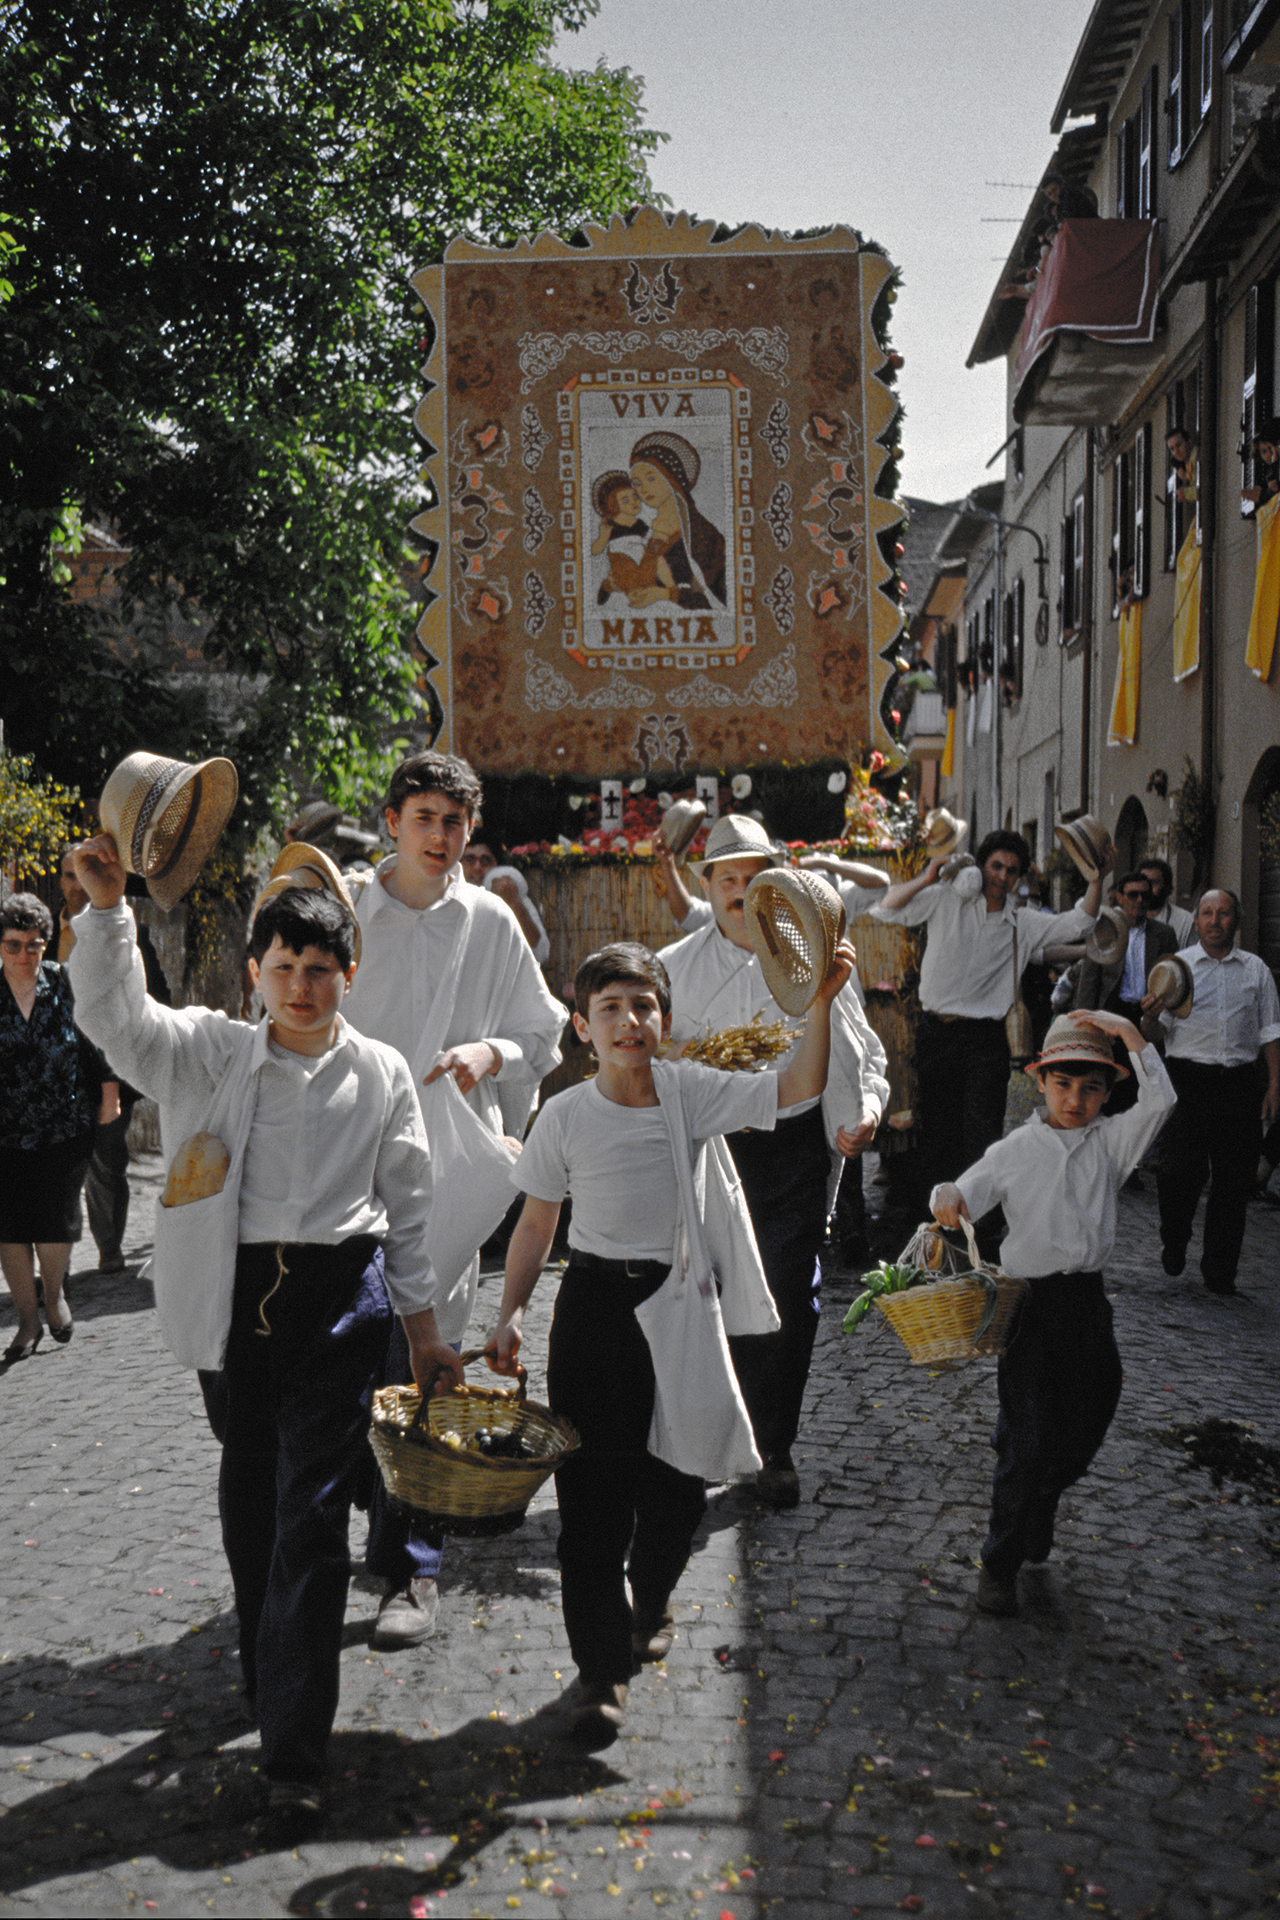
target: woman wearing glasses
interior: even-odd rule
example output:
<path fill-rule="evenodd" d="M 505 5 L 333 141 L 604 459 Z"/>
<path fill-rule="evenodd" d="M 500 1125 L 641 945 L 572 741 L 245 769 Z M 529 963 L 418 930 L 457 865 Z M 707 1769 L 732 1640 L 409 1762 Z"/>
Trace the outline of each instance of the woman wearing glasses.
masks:
<path fill-rule="evenodd" d="M 74 1027 L 72 996 L 64 969 L 43 957 L 53 932 L 52 915 L 36 896 L 18 892 L 0 904 L 0 1085 L 5 1090 L 0 1110 L 0 1266 L 18 1312 L 18 1334 L 2 1355 L 4 1367 L 33 1355 L 42 1337 L 36 1290 L 37 1265 L 52 1340 L 65 1345 L 72 1336 L 72 1315 L 62 1292 L 73 1243 L 81 1237 L 80 1196 L 90 1156 L 95 1118 L 109 1119 L 119 1091 L 102 1057 Z"/>

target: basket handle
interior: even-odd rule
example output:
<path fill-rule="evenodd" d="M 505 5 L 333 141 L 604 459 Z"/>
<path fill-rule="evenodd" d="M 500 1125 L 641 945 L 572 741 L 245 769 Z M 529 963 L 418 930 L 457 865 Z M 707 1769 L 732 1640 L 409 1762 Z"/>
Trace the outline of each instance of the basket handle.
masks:
<path fill-rule="evenodd" d="M 517 1398 L 521 1401 L 527 1400 L 527 1370 L 518 1363 L 516 1376 L 517 1388 Z M 487 1349 L 483 1347 L 462 1352 L 460 1358 L 464 1368 L 485 1356 Z"/>

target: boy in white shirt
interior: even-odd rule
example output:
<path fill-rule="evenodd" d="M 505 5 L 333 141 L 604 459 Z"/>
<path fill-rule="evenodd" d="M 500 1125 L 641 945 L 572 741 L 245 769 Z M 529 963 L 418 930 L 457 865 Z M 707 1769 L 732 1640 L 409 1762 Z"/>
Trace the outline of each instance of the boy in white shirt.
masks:
<path fill-rule="evenodd" d="M 995 1144 L 957 1182 L 941 1182 L 930 1197 L 934 1215 L 945 1227 L 980 1218 L 999 1202 L 1009 1227 L 999 1255 L 1003 1270 L 1030 1281 L 997 1372 L 1000 1409 L 993 1444 L 997 1453 L 989 1531 L 983 1549 L 976 1604 L 991 1614 L 1017 1613 L 1016 1576 L 1023 1562 L 1042 1563 L 1050 1554 L 1059 1497 L 1084 1474 L 1103 1441 L 1118 1402 L 1123 1377 L 1101 1270 L 1115 1243 L 1118 1190 L 1162 1127 L 1176 1099 L 1158 1051 L 1120 1014 L 1088 1010 L 1055 1018 L 1039 1056 L 1027 1069 L 1040 1083 L 1047 1109 Z M 1116 1063 L 1109 1040 L 1122 1039 L 1138 1082 L 1137 1104 L 1122 1114 L 1100 1118 L 1116 1076 L 1130 1071 Z"/>
<path fill-rule="evenodd" d="M 160 1103 L 165 1147 L 214 1132 L 229 1154 L 222 1180 L 162 1223 L 175 1234 L 189 1222 L 196 1230 L 184 1265 L 158 1233 L 154 1275 L 162 1334 L 179 1359 L 200 1369 L 212 1425 L 223 1445 L 218 1506 L 235 1590 L 246 1701 L 258 1720 L 269 1809 L 291 1825 L 320 1815 L 326 1748 L 338 1702 L 340 1653 L 349 1575 L 347 1520 L 366 1441 L 371 1396 L 395 1307 L 405 1327 L 415 1379 L 428 1392 L 442 1375 L 461 1384 L 461 1362 L 439 1336 L 432 1307 L 435 1281 L 426 1246 L 427 1141 L 409 1068 L 395 1051 L 348 1028 L 339 1010 L 354 973 L 355 928 L 349 906 L 325 891 L 290 888 L 263 902 L 251 929 L 249 968 L 268 1016 L 256 1028 L 200 1006 L 171 1011 L 149 998 L 115 841 L 103 835 L 76 850 L 76 870 L 92 907 L 78 916 L 70 964 L 82 1030 L 105 1038 L 131 1082 Z M 224 1201 L 234 1210 L 223 1241 Z"/>
<path fill-rule="evenodd" d="M 671 1021 L 671 984 L 660 959 L 641 945 L 619 942 L 587 958 L 575 977 L 575 1029 L 598 1055 L 598 1076 L 553 1098 L 538 1116 L 511 1181 L 528 1195 L 509 1249 L 500 1319 L 487 1348 L 495 1372 L 515 1372 L 524 1309 L 548 1257 L 564 1197 L 571 1196 L 570 1259 L 559 1290 L 549 1344 L 547 1377 L 550 1406 L 573 1422 L 583 1444 L 556 1474 L 563 1615 L 581 1685 L 570 1728 L 579 1743 L 594 1751 L 617 1738 L 634 1660 L 663 1659 L 673 1638 L 669 1598 L 686 1563 L 705 1504 L 705 1479 L 655 1455 L 655 1402 L 665 1404 L 649 1341 L 662 1338 L 648 1309 L 639 1323 L 636 1310 L 678 1273 L 682 1236 L 701 1238 L 701 1223 L 687 1217 L 695 1193 L 689 1177 L 705 1140 L 747 1126 L 771 1131 L 781 1109 L 819 1097 L 826 1082 L 833 1000 L 850 975 L 853 949 L 842 942 L 793 1052 L 780 1072 L 726 1073 L 681 1060 L 656 1061 Z M 736 1431 L 729 1470 L 758 1467 L 759 1459 L 729 1358 L 708 1263 L 702 1295 L 717 1332 L 717 1358 L 696 1398 L 727 1400 Z M 699 1449 L 674 1445 L 665 1451 L 691 1463 Z M 696 1423 L 701 1407 L 682 1410 Z M 698 1457 L 704 1474 L 714 1461 Z"/>

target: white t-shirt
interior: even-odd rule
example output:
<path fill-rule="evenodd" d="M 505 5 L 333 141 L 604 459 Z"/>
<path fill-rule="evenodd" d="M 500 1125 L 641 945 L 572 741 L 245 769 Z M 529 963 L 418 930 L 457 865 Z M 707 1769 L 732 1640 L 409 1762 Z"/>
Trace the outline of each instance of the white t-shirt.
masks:
<path fill-rule="evenodd" d="M 553 1097 L 538 1115 L 511 1176 L 514 1187 L 543 1201 L 558 1202 L 569 1196 L 574 1204 L 568 1239 L 571 1247 L 609 1259 L 672 1260 L 679 1196 L 669 1134 L 660 1107 L 624 1107 L 605 1098 L 594 1078 Z M 678 1062 L 680 1089 L 696 1150 L 705 1139 L 745 1127 L 772 1131 L 778 1114 L 776 1073 L 724 1072 L 695 1063 Z"/>

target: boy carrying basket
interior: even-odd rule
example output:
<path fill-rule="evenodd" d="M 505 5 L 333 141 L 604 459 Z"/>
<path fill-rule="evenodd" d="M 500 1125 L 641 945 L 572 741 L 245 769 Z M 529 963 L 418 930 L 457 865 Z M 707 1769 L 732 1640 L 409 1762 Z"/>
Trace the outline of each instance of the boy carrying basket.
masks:
<path fill-rule="evenodd" d="M 595 1751 L 616 1739 L 635 1662 L 664 1658 L 674 1637 L 669 1602 L 705 1507 L 705 1481 L 760 1469 L 751 1429 L 729 1356 L 725 1331 L 766 1332 L 777 1325 L 739 1189 L 716 1174 L 722 1163 L 702 1151 L 709 1138 L 747 1126 L 771 1131 L 781 1110 L 822 1095 L 828 1069 L 832 1002 L 852 972 L 853 949 L 842 941 L 810 1012 L 800 1041 L 780 1072 L 732 1073 L 657 1056 L 671 1023 L 671 985 L 659 957 L 636 943 L 612 944 L 584 961 L 575 979 L 575 1027 L 600 1061 L 597 1077 L 551 1099 L 537 1118 L 511 1181 L 528 1196 L 509 1249 L 500 1319 L 486 1349 L 494 1372 L 515 1373 L 523 1313 L 548 1257 L 564 1197 L 571 1196 L 570 1257 L 556 1301 L 546 1369 L 549 1404 L 577 1427 L 582 1446 L 556 1474 L 563 1613 L 580 1686 L 569 1729 L 580 1745 Z M 713 1271 L 706 1233 L 713 1213 L 737 1222 L 736 1258 Z"/>
<path fill-rule="evenodd" d="M 1063 1491 L 1083 1476 L 1104 1438 L 1119 1400 L 1123 1375 L 1101 1271 L 1115 1244 L 1118 1190 L 1163 1125 L 1176 1097 L 1158 1052 L 1125 1017 L 1114 1013 L 1080 1010 L 1053 1020 L 1040 1055 L 1027 1067 L 1044 1093 L 1046 1109 L 994 1145 L 956 1182 L 939 1183 L 930 1197 L 934 1216 L 945 1227 L 980 1218 L 999 1203 L 1009 1226 L 999 1259 L 1005 1271 L 1030 1281 L 997 1372 L 999 1412 L 993 1443 L 997 1453 L 989 1528 L 975 1600 L 983 1611 L 1007 1615 L 1017 1613 L 1016 1577 L 1023 1562 L 1042 1563 L 1052 1550 L 1057 1503 Z M 1116 1077 L 1130 1071 L 1114 1062 L 1111 1037 L 1124 1041 L 1138 1085 L 1137 1104 L 1122 1114 L 1100 1118 Z"/>
<path fill-rule="evenodd" d="M 234 1585 L 246 1702 L 258 1721 L 270 1812 L 287 1825 L 310 1823 L 320 1815 L 327 1743 L 338 1703 L 341 1639 L 349 1576 L 347 1528 L 354 1487 L 365 1450 L 370 1401 L 394 1308 L 403 1319 L 416 1380 L 426 1393 L 443 1375 L 461 1384 L 461 1362 L 439 1336 L 431 1304 L 436 1282 L 426 1250 L 427 1141 L 410 1070 L 398 1052 L 349 1028 L 338 1011 L 355 971 L 356 924 L 336 876 L 333 891 L 290 886 L 262 902 L 251 927 L 249 967 L 268 1014 L 256 1028 L 205 1008 L 168 1009 L 149 998 L 115 841 L 105 834 L 76 849 L 76 871 L 92 905 L 76 917 L 71 967 L 82 1029 L 105 1039 L 131 1082 L 158 1101 L 171 1178 L 157 1220 L 154 1280 L 162 1334 L 179 1361 L 199 1369 L 212 1425 L 223 1446 L 218 1505 Z M 179 1168 L 193 1157 L 212 1171 L 187 1194 L 178 1192 Z"/>

